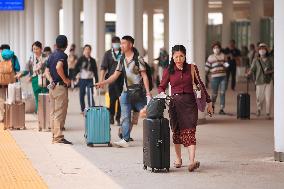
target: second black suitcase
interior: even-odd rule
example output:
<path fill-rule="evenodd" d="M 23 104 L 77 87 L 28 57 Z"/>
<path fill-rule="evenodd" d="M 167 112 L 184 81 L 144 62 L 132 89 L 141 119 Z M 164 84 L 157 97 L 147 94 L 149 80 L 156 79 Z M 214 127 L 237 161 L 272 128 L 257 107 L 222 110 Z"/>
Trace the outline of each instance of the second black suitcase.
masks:
<path fill-rule="evenodd" d="M 238 93 L 237 100 L 237 119 L 250 119 L 250 95 L 247 93 L 240 93 L 239 95 Z"/>
<path fill-rule="evenodd" d="M 150 167 L 154 173 L 157 170 L 164 170 L 169 171 L 170 165 L 170 133 L 169 120 L 165 118 L 160 118 L 162 119 L 144 119 L 143 124 L 143 159 L 144 169 L 148 169 L 146 168 Z"/>

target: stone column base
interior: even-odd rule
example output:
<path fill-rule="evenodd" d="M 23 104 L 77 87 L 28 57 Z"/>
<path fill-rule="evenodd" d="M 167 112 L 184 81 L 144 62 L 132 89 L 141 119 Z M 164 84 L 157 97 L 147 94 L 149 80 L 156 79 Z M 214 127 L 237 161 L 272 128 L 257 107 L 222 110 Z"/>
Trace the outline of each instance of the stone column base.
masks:
<path fill-rule="evenodd" d="M 284 162 L 284 152 L 274 152 L 274 159 L 275 161 Z"/>

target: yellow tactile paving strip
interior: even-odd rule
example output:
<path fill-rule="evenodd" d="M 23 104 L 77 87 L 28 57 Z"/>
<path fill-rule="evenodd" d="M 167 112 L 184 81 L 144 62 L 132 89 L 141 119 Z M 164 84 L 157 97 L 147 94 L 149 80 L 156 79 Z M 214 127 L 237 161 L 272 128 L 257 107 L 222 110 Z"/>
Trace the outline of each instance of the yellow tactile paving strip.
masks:
<path fill-rule="evenodd" d="M 33 167 L 29 160 L 17 144 L 11 135 L 7 130 L 3 130 L 3 124 L 0 124 L 0 189 L 46 189 L 48 188 L 44 181 Z"/>

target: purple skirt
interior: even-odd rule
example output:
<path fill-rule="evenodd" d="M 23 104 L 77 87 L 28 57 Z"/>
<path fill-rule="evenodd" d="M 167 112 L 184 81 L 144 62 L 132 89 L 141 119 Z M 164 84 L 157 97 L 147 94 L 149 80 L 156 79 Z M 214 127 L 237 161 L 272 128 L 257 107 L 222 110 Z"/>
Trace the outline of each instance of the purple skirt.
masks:
<path fill-rule="evenodd" d="M 177 94 L 173 95 L 173 98 L 170 103 L 169 114 L 171 127 L 174 132 L 179 131 L 181 131 L 185 129 L 195 129 L 197 125 L 198 117 L 198 110 L 194 94 L 193 93 L 189 93 L 187 94 Z"/>

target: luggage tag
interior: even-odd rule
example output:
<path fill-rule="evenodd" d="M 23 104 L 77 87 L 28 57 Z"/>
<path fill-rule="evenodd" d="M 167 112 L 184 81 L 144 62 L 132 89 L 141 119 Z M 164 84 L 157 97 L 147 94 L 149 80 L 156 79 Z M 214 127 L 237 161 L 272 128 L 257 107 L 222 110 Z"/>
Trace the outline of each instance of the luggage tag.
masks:
<path fill-rule="evenodd" d="M 196 96 L 197 98 L 201 98 L 201 90 L 196 90 Z"/>

